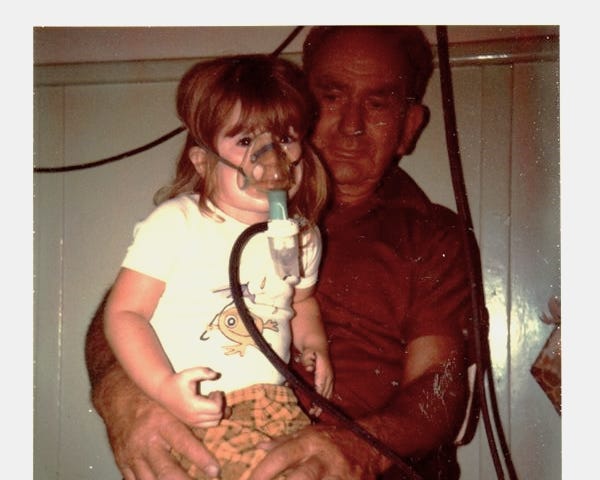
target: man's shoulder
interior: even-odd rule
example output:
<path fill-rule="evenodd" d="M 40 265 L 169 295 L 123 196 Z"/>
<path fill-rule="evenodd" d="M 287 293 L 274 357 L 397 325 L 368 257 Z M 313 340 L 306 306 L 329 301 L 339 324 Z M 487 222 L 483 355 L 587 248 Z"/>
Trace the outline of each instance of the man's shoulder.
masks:
<path fill-rule="evenodd" d="M 458 224 L 458 215 L 448 207 L 432 202 L 423 190 L 408 173 L 401 168 L 397 167 L 389 170 L 383 180 L 379 195 L 386 208 L 394 212 L 393 216 L 407 219 L 410 224 L 419 225 L 425 228 L 455 228 Z"/>
<path fill-rule="evenodd" d="M 441 227 L 450 227 L 454 228 L 459 226 L 459 219 L 458 214 L 449 208 L 445 206 L 431 202 L 429 208 L 429 210 L 426 216 L 432 220 L 435 224 Z"/>

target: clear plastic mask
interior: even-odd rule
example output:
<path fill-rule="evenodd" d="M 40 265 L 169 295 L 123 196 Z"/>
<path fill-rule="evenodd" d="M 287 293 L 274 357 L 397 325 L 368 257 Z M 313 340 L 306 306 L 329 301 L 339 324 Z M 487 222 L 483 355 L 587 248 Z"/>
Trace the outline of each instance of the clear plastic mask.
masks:
<path fill-rule="evenodd" d="M 265 132 L 256 136 L 249 147 L 238 170 L 238 186 L 242 189 L 252 186 L 260 191 L 267 192 L 273 190 L 289 190 L 300 181 L 301 174 L 299 164 L 302 153 L 302 147 L 296 142 L 287 143 L 270 132 Z"/>

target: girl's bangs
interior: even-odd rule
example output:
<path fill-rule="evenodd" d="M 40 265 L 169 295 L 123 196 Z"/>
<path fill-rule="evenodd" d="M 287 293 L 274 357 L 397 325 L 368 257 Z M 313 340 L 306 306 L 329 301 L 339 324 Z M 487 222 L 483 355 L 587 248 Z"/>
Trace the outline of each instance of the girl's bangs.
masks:
<path fill-rule="evenodd" d="M 284 94 L 281 94 L 276 97 L 272 96 L 269 98 L 241 102 L 241 111 L 239 119 L 226 135 L 232 136 L 244 132 L 261 132 L 268 131 L 277 135 L 288 135 L 291 127 L 299 136 L 304 136 L 307 129 L 306 121 L 302 119 L 306 117 L 306 105 L 303 103 L 290 98 Z"/>

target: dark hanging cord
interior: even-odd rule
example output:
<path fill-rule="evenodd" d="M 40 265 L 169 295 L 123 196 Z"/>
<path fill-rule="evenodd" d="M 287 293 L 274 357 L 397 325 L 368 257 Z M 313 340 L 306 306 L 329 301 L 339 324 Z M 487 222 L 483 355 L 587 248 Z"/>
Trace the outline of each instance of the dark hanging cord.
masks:
<path fill-rule="evenodd" d="M 96 167 L 130 157 L 150 149 L 164 142 L 186 130 L 184 126 L 180 126 L 172 131 L 145 145 L 111 157 L 87 163 L 58 167 L 34 167 L 34 173 L 56 173 L 73 171 Z M 275 50 L 270 55 L 277 56 L 285 49 L 304 27 L 298 25 Z"/>
<path fill-rule="evenodd" d="M 258 330 L 244 300 L 243 293 L 239 278 L 240 262 L 242 253 L 245 246 L 254 235 L 267 230 L 268 226 L 267 221 L 251 225 L 244 230 L 237 239 L 232 248 L 229 263 L 229 279 L 232 296 L 236 307 L 244 325 L 259 349 L 271 363 L 288 382 L 290 386 L 307 394 L 315 405 L 333 416 L 338 422 L 389 459 L 402 471 L 402 479 L 417 480 L 423 480 L 412 468 L 408 466 L 400 455 L 361 426 L 338 407 L 317 393 L 314 388 L 288 366 L 276 353 Z"/>
<path fill-rule="evenodd" d="M 99 166 L 126 158 L 140 153 L 150 149 L 168 140 L 185 130 L 185 127 L 181 126 L 174 130 L 147 144 L 129 151 L 104 159 L 87 163 L 58 167 L 34 167 L 34 172 L 39 173 L 47 173 L 66 172 L 90 168 Z"/>
<path fill-rule="evenodd" d="M 485 378 L 487 376 L 489 393 L 492 403 L 494 420 L 510 479 L 517 479 L 516 473 L 502 427 L 498 411 L 492 375 L 490 354 L 487 342 L 487 329 L 484 323 L 486 316 L 481 267 L 479 260 L 477 245 L 465 187 L 459 148 L 454 105 L 453 92 L 448 50 L 447 30 L 446 26 L 437 26 L 438 52 L 447 147 L 459 221 L 461 225 L 466 256 L 467 267 L 471 288 L 471 297 L 473 308 L 473 336 L 477 367 L 476 374 L 476 386 L 483 417 L 487 438 L 498 479 L 505 479 L 498 454 L 486 399 Z"/>
<path fill-rule="evenodd" d="M 278 56 L 291 42 L 300 32 L 304 27 L 302 26 L 297 26 L 280 45 L 280 46 L 271 53 L 272 56 Z"/>

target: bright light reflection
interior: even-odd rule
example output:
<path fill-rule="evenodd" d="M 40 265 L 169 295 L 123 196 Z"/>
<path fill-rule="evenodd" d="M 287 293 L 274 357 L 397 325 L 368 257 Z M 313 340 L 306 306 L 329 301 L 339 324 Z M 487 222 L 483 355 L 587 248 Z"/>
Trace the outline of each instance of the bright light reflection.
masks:
<path fill-rule="evenodd" d="M 489 344 L 493 372 L 496 382 L 506 377 L 508 371 L 507 364 L 508 340 L 507 303 L 507 298 L 506 293 L 499 279 L 486 279 L 486 305 L 489 315 L 489 323 L 490 323 L 488 340 Z"/>

